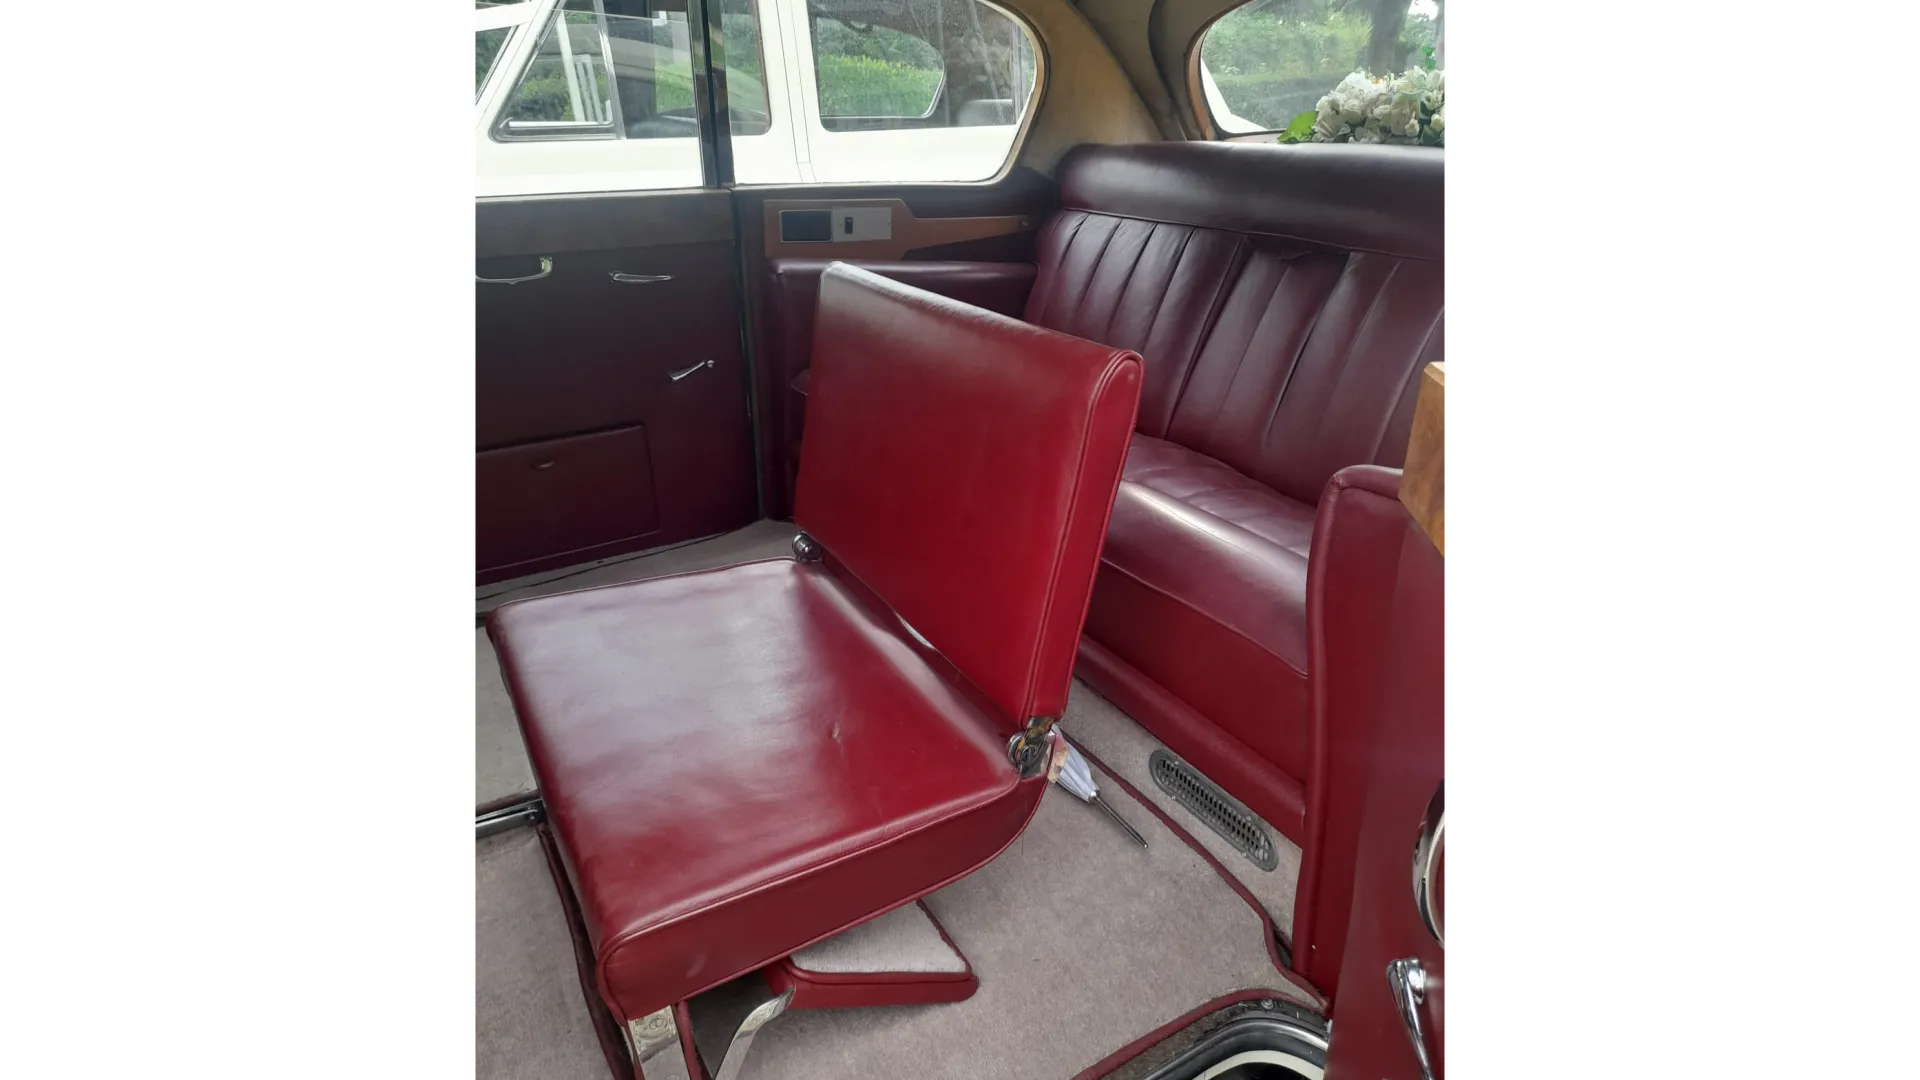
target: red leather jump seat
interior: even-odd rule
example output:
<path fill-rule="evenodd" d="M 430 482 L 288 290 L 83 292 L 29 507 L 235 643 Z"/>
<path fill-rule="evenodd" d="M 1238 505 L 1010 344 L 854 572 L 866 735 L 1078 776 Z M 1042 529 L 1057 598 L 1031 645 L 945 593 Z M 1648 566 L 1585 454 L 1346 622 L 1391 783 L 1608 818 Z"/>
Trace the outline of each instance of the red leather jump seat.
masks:
<path fill-rule="evenodd" d="M 1064 709 L 1075 652 L 1140 392 L 1138 356 L 1028 325 L 840 265 L 822 279 L 796 524 L 825 552 L 823 560 L 771 560 L 524 601 L 499 607 L 488 624 L 571 884 L 585 917 L 601 994 L 623 1024 L 674 1004 L 925 894 L 989 861 L 1018 835 L 1039 803 L 1045 776 L 1023 780 L 1009 759 L 1008 740 L 1032 719 Z"/>
<path fill-rule="evenodd" d="M 1075 148 L 1059 167 L 1061 209 L 1044 226 L 1037 245 L 1037 274 L 1024 317 L 1032 323 L 1140 352 L 1146 365 L 1143 399 L 1087 623 L 1080 674 L 1168 745 L 1293 839 L 1303 843 L 1307 784 L 1311 771 L 1307 583 L 1317 504 L 1332 474 L 1351 464 L 1401 464 L 1421 369 L 1443 358 L 1443 151 L 1417 147 L 1173 143 Z"/>

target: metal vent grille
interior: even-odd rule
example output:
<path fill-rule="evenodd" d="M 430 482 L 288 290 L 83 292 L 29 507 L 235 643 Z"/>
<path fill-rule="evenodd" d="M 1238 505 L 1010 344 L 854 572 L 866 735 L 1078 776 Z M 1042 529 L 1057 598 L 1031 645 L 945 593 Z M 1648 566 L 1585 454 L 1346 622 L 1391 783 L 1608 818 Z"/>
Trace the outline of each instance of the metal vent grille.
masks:
<path fill-rule="evenodd" d="M 1277 852 L 1270 837 L 1251 812 L 1184 762 L 1164 750 L 1155 750 L 1149 757 L 1149 770 L 1157 785 L 1211 828 L 1260 869 L 1272 872 L 1277 866 Z"/>

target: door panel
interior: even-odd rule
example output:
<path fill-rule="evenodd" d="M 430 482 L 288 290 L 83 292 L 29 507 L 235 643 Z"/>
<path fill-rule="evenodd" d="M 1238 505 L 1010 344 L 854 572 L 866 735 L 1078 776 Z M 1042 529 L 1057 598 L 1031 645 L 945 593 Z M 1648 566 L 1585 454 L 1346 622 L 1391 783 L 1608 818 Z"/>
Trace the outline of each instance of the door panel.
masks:
<path fill-rule="evenodd" d="M 635 427 L 484 452 L 477 454 L 478 566 L 510 567 L 559 552 L 588 552 L 648 535 L 659 527 L 645 428 Z"/>
<path fill-rule="evenodd" d="M 1334 1029 L 1327 1072 L 1328 1080 L 1420 1080 L 1420 1065 L 1386 973 L 1395 960 L 1416 959 L 1426 978 L 1424 1001 L 1416 1008 L 1435 1076 L 1443 1077 L 1444 952 L 1423 920 L 1414 892 L 1415 844 L 1443 775 L 1443 562 L 1439 551 L 1409 520 L 1399 562 L 1395 601 L 1381 676 L 1382 693 L 1374 743 L 1374 762 L 1362 812 L 1351 916 L 1333 1013 Z"/>
<path fill-rule="evenodd" d="M 477 277 L 520 277 L 538 273 L 539 259 L 551 260 L 546 274 L 512 285 L 476 283 L 476 449 L 480 452 L 478 566 L 482 582 L 724 531 L 749 523 L 757 512 L 732 218 L 727 192 L 699 191 L 477 203 Z M 532 480 L 513 474 L 548 460 L 554 476 Z M 593 475 L 598 485 L 565 481 L 559 470 L 570 460 L 574 475 Z"/>

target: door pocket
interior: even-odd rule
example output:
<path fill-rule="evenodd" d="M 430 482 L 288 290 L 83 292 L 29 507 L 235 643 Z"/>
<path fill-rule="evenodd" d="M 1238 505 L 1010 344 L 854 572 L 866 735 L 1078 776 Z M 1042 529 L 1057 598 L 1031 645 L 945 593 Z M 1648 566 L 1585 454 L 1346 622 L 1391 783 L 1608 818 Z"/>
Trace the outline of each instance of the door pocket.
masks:
<path fill-rule="evenodd" d="M 482 452 L 476 457 L 477 564 L 481 573 L 644 536 L 660 528 L 645 427 L 636 426 Z"/>

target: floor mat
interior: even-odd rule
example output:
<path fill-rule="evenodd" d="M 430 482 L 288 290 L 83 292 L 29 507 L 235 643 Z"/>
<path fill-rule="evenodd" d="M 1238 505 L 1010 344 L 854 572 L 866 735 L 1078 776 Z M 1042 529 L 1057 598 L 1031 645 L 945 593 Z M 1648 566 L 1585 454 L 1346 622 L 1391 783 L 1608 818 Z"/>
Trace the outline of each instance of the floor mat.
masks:
<path fill-rule="evenodd" d="M 477 842 L 477 1077 L 481 1080 L 609 1080 L 608 1064 L 586 1008 L 571 937 L 543 848 L 535 830 L 521 827 Z"/>
<path fill-rule="evenodd" d="M 790 1012 L 761 1031 L 741 1073 L 743 1080 L 793 1080 L 804 1077 L 868 1080 L 1004 1077 L 1069 1078 L 1146 1033 L 1235 990 L 1257 988 L 1305 1001 L 1273 967 L 1263 919 L 1190 847 L 1096 768 L 1104 797 L 1150 842 L 1142 851 L 1098 810 L 1053 787 L 1047 792 L 1031 826 L 1005 853 L 975 873 L 927 897 L 928 905 L 973 966 L 981 987 L 971 999 L 953 1004 Z"/>
<path fill-rule="evenodd" d="M 514 588 L 512 582 L 480 587 L 477 611 L 483 614 L 508 601 L 597 586 L 731 565 L 735 563 L 788 556 L 796 530 L 792 523 L 762 520 L 737 531 L 646 556 L 596 564 L 584 570 L 555 572 Z M 533 793 L 536 785 L 493 651 L 483 628 L 476 628 L 477 682 L 476 805 L 484 807 Z"/>
<path fill-rule="evenodd" d="M 1291 935 L 1302 850 L 1271 824 L 1259 820 L 1273 842 L 1276 866 L 1273 871 L 1264 871 L 1155 783 L 1148 769 L 1149 754 L 1166 748 L 1139 723 L 1076 678 L 1060 726 L 1070 741 L 1101 760 L 1202 844 L 1266 908 L 1282 935 Z"/>

